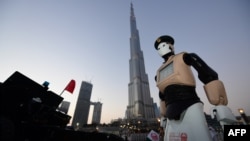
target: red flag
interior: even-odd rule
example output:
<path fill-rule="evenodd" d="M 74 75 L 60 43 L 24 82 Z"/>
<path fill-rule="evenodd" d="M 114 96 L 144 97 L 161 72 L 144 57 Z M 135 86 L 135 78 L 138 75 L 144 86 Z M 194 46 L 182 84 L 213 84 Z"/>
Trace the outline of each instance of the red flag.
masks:
<path fill-rule="evenodd" d="M 65 90 L 73 94 L 73 93 L 75 86 L 75 80 L 72 79 L 69 83 L 64 90 Z"/>

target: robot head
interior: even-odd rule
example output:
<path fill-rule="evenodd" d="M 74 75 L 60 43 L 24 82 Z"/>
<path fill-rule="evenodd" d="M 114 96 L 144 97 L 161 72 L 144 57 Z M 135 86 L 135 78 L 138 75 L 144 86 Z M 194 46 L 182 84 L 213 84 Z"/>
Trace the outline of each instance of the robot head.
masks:
<path fill-rule="evenodd" d="M 167 35 L 163 35 L 165 36 L 160 36 L 155 42 L 154 47 L 155 45 L 155 48 L 158 52 L 161 57 L 166 58 L 166 56 L 169 56 L 174 54 L 174 40 L 171 36 Z"/>

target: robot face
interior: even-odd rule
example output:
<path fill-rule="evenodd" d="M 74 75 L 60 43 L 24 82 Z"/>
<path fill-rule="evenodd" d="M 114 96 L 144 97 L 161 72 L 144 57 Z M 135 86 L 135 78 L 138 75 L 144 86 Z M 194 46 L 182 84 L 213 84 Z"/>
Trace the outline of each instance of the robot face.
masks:
<path fill-rule="evenodd" d="M 172 45 L 165 42 L 163 42 L 159 44 L 157 48 L 158 54 L 161 56 L 163 56 L 171 52 L 173 52 L 173 48 Z"/>

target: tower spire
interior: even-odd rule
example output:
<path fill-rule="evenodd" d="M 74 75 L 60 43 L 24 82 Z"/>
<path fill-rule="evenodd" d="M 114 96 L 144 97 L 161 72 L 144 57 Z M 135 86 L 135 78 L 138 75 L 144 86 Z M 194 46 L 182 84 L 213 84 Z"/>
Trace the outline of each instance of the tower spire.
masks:
<path fill-rule="evenodd" d="M 130 6 L 131 4 L 130 10 L 131 8 L 131 16 L 135 17 L 134 16 L 134 14 L 133 3 L 131 2 Z"/>

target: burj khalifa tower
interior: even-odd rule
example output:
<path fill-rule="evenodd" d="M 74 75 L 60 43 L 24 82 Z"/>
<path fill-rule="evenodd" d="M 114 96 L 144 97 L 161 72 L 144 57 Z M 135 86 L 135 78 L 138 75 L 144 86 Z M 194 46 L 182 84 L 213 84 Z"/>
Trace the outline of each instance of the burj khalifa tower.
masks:
<path fill-rule="evenodd" d="M 154 106 L 152 97 L 150 95 L 150 91 L 148 79 L 148 76 L 145 71 L 145 67 L 143 53 L 140 46 L 140 42 L 139 33 L 136 26 L 136 19 L 134 13 L 133 5 L 131 2 L 130 13 L 130 28 L 131 32 L 130 43 L 130 56 L 129 65 L 130 81 L 128 85 L 128 89 L 129 95 L 128 100 L 128 104 L 126 112 L 126 118 L 128 119 L 132 119 L 141 118 L 148 119 L 155 118 Z"/>

